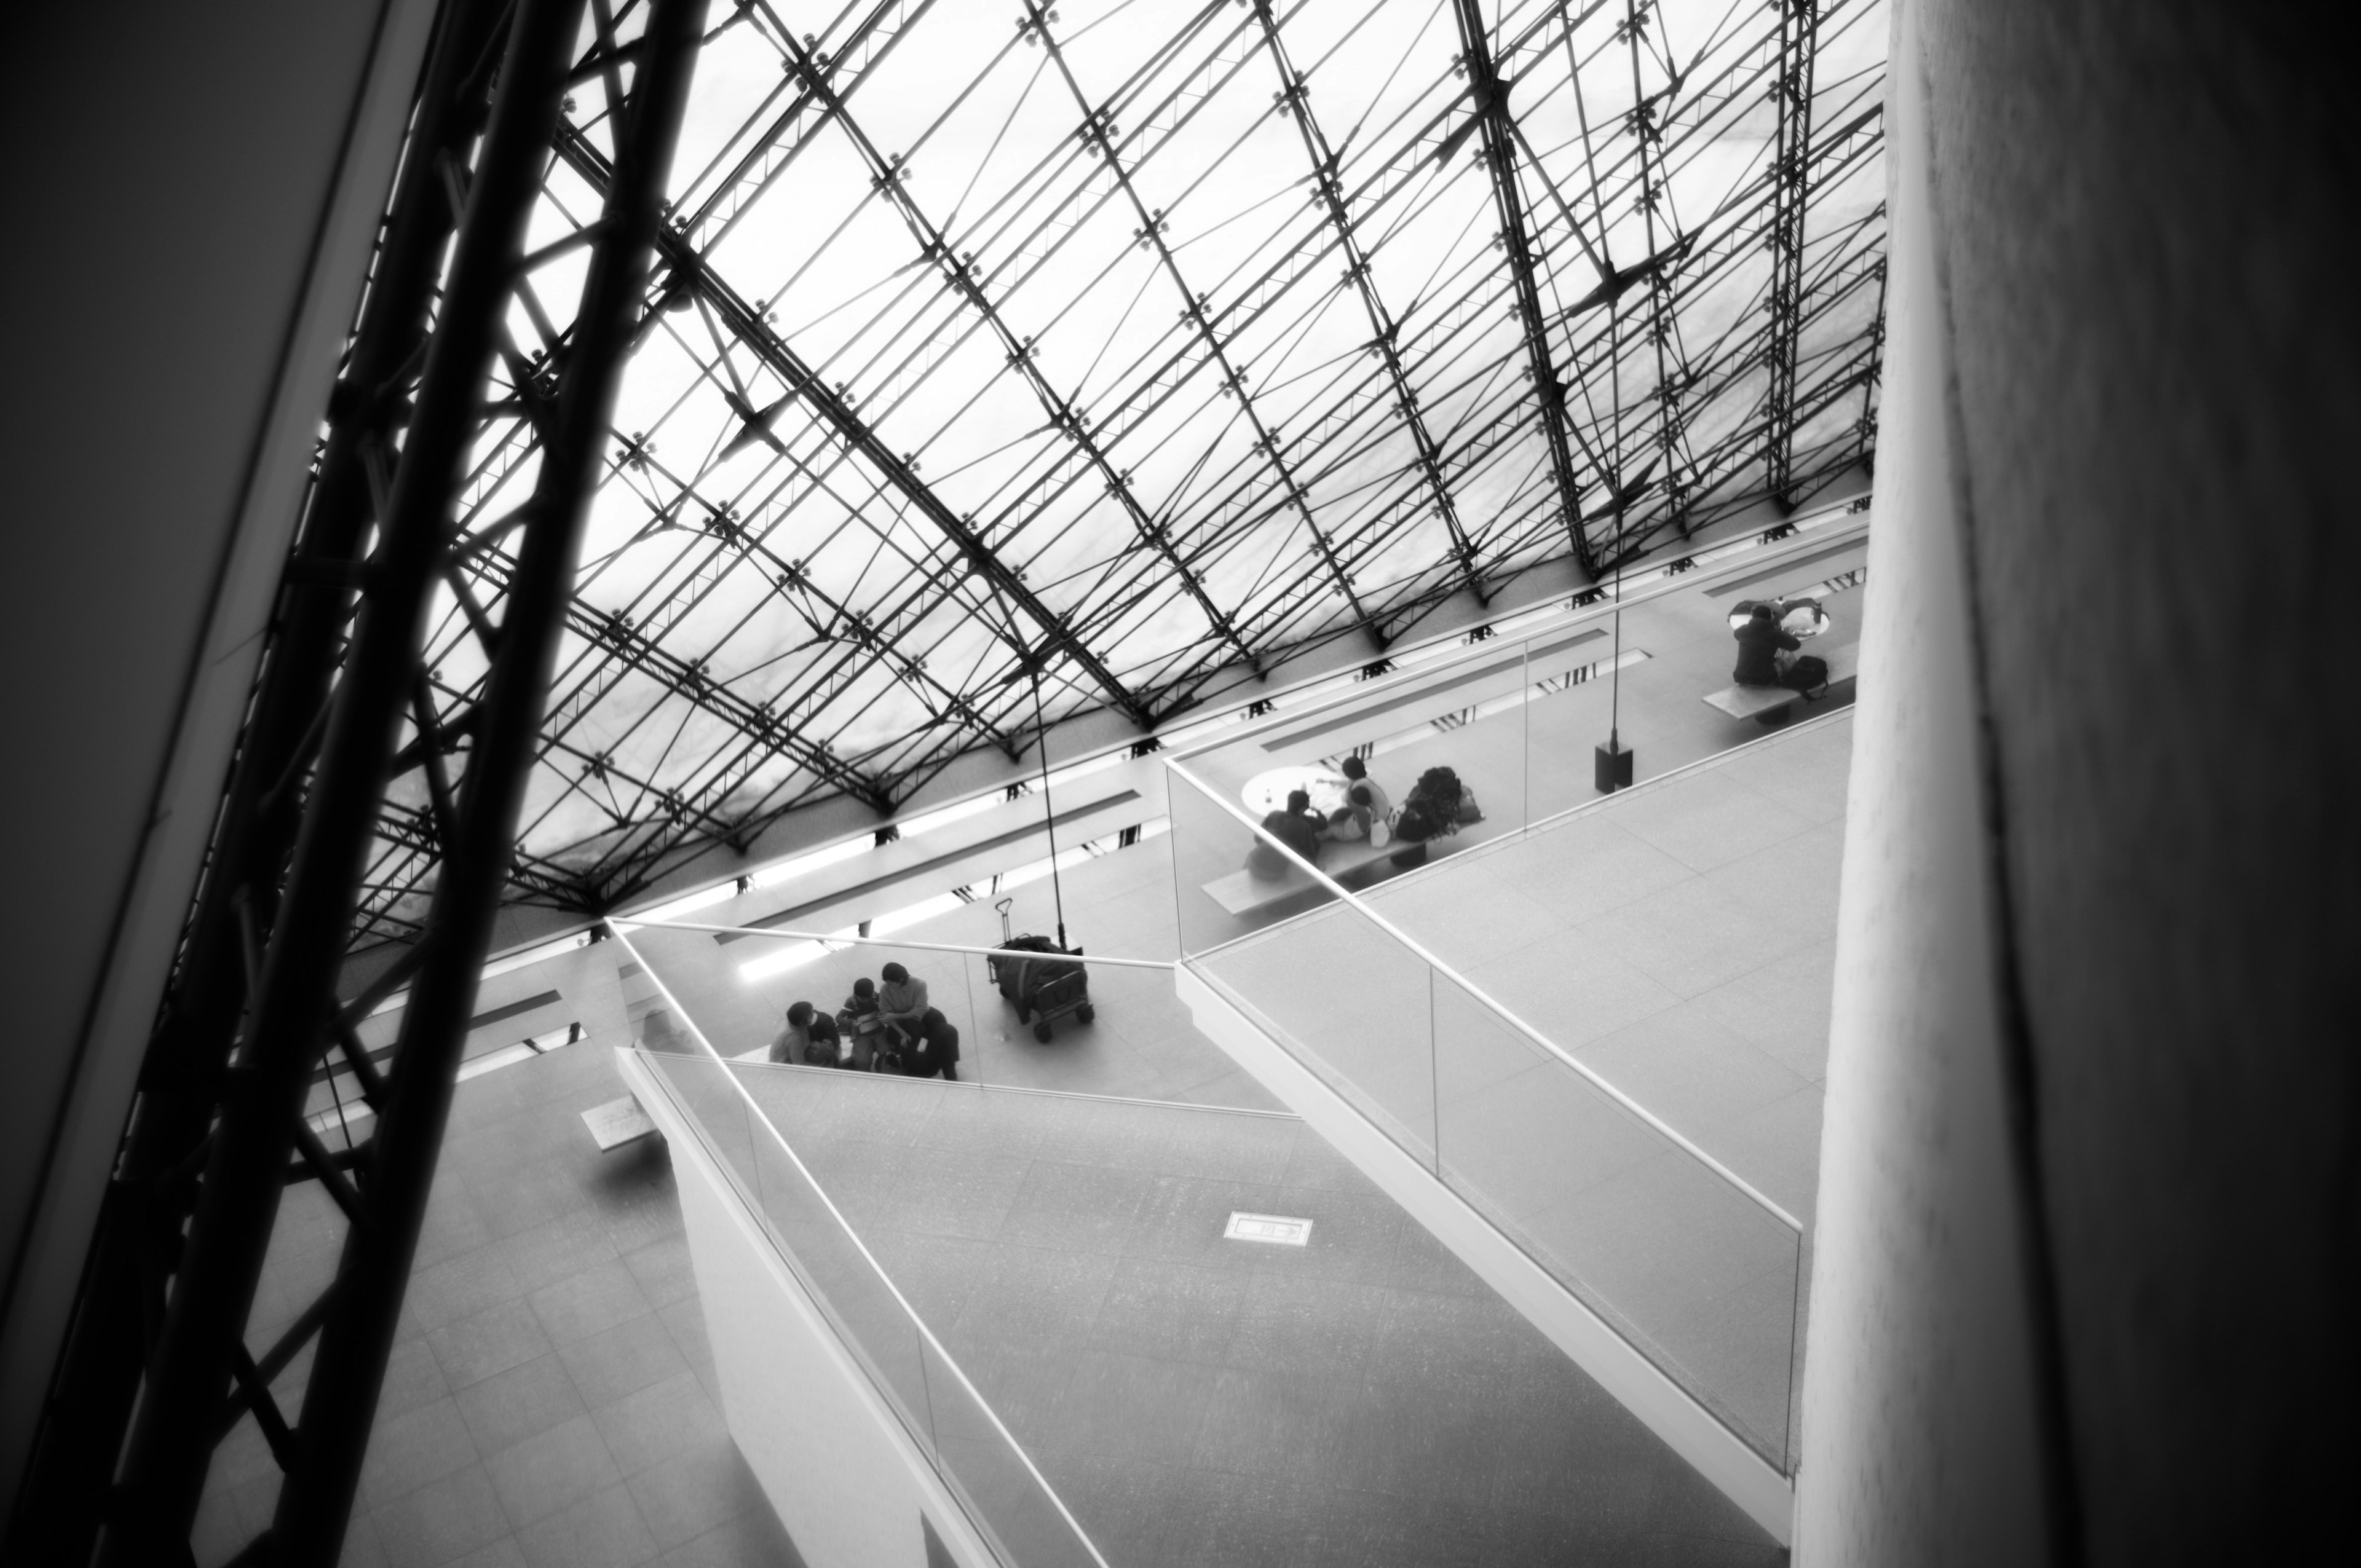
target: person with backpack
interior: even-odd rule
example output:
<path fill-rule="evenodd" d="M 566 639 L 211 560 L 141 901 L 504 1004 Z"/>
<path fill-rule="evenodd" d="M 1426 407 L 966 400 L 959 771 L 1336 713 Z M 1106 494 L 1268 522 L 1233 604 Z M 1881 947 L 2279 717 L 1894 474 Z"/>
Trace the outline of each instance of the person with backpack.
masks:
<path fill-rule="evenodd" d="M 1325 820 L 1311 810 L 1309 792 L 1298 788 L 1288 795 L 1285 809 L 1268 813 L 1259 824 L 1264 832 L 1308 862 L 1317 864 Z M 1248 851 L 1246 865 L 1251 874 L 1269 879 L 1283 877 L 1290 867 L 1286 856 L 1258 835 Z"/>
<path fill-rule="evenodd" d="M 1754 604 L 1748 620 L 1732 632 L 1739 645 L 1739 654 L 1732 679 L 1741 685 L 1773 686 L 1784 685 L 1781 653 L 1800 651 L 1802 642 L 1784 629 L 1777 608 L 1768 602 Z"/>
<path fill-rule="evenodd" d="M 939 1074 L 945 1080 L 956 1081 L 955 1065 L 959 1058 L 959 1032 L 938 1008 L 927 1008 L 914 1041 L 905 1055 L 903 1070 L 907 1077 L 925 1078 Z"/>
<path fill-rule="evenodd" d="M 1371 839 L 1373 824 L 1380 820 L 1374 812 L 1371 786 L 1365 782 L 1352 784 L 1348 791 L 1346 804 L 1332 813 L 1322 835 L 1330 841 L 1355 842 Z"/>
<path fill-rule="evenodd" d="M 808 1001 L 797 1001 L 787 1009 L 784 1025 L 771 1042 L 768 1056 L 769 1062 L 833 1068 L 840 1064 L 840 1040 L 834 1018 L 818 1012 Z"/>

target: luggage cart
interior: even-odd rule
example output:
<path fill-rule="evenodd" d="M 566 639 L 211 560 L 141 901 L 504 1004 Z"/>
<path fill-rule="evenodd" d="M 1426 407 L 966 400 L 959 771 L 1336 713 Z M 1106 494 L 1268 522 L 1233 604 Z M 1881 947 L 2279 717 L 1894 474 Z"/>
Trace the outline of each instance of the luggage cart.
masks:
<path fill-rule="evenodd" d="M 1053 1036 L 1053 1021 L 1069 1016 L 1086 1025 L 1096 1016 L 1088 993 L 1088 980 L 1080 948 L 1066 950 L 1049 938 L 1032 934 L 1012 935 L 1010 915 L 1013 899 L 1001 899 L 994 904 L 1003 924 L 1003 940 L 998 952 L 986 957 L 988 974 L 1003 997 L 1016 1007 L 1020 1025 L 1030 1020 L 1035 1039 L 1047 1044 Z"/>

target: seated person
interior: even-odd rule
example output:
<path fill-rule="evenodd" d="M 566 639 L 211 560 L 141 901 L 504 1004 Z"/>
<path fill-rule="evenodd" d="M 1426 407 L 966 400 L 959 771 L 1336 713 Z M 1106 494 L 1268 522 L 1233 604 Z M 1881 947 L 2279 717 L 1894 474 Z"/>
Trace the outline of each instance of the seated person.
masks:
<path fill-rule="evenodd" d="M 1779 609 L 1769 603 L 1755 603 L 1748 620 L 1732 633 L 1741 649 L 1732 679 L 1741 685 L 1772 686 L 1781 685 L 1784 670 L 1780 653 L 1800 651 L 1801 641 L 1783 629 Z"/>
<path fill-rule="evenodd" d="M 839 1065 L 862 1071 L 873 1071 L 879 1028 L 874 1021 L 879 1006 L 874 982 L 864 976 L 855 981 L 852 992 L 835 1018 L 844 1045 Z"/>
<path fill-rule="evenodd" d="M 906 968 L 898 962 L 888 962 L 880 970 L 880 983 L 876 991 L 877 1016 L 886 1028 L 905 1047 L 917 1037 L 924 1016 L 930 1011 L 926 982 L 911 977 Z"/>
<path fill-rule="evenodd" d="M 773 1063 L 832 1067 L 838 1065 L 840 1044 L 834 1018 L 818 1012 L 808 1001 L 797 1001 L 787 1009 L 784 1025 L 771 1043 L 767 1059 Z"/>
<path fill-rule="evenodd" d="M 1260 824 L 1262 829 L 1306 861 L 1317 863 L 1324 820 L 1311 810 L 1309 792 L 1299 788 L 1289 794 L 1285 809 L 1268 813 Z M 1256 875 L 1270 878 L 1283 876 L 1290 866 L 1285 856 L 1258 836 L 1247 855 L 1247 869 Z"/>
<path fill-rule="evenodd" d="M 945 1080 L 956 1080 L 955 1064 L 959 1058 L 959 1032 L 938 1008 L 926 1009 L 911 1044 L 905 1048 L 904 1069 L 906 1075 L 918 1079 L 932 1076 L 939 1072 Z"/>
<path fill-rule="evenodd" d="M 1347 796 L 1347 804 L 1332 813 L 1323 835 L 1331 841 L 1347 842 L 1367 840 L 1371 836 L 1372 824 L 1378 820 L 1373 805 L 1373 787 L 1365 782 L 1351 785 Z"/>
<path fill-rule="evenodd" d="M 1392 806 L 1389 795 L 1369 776 L 1364 761 L 1356 755 L 1345 757 L 1340 764 L 1340 770 L 1348 781 L 1348 799 L 1353 790 L 1366 788 L 1370 795 L 1367 805 L 1374 818 L 1390 820 Z"/>

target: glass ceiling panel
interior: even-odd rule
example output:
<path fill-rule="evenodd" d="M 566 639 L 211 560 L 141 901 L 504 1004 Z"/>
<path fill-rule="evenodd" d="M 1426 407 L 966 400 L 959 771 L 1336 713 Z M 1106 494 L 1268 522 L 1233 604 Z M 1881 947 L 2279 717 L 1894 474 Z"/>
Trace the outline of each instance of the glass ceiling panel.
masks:
<path fill-rule="evenodd" d="M 941 0 L 756 1 L 718 14 L 697 69 L 646 319 L 626 375 L 521 837 L 519 896 L 600 908 L 718 842 L 745 842 L 785 811 L 841 794 L 889 811 L 966 750 L 1026 747 L 1042 719 L 1110 707 L 1144 727 L 1187 708 L 1225 666 L 1263 667 L 1338 637 L 1381 651 L 1446 599 L 1570 557 L 1588 576 L 1772 495 L 1794 504 L 1862 459 L 1873 443 L 1883 297 L 1882 5 L 1823 0 L 1814 14 L 1769 0 L 1072 0 L 992 8 Z M 464 717 L 485 672 L 475 625 L 499 617 L 511 527 L 538 461 L 521 388 L 566 349 L 587 251 L 539 265 L 511 319 L 461 515 L 478 547 L 430 630 L 441 720 Z M 604 82 L 593 71 L 571 101 L 529 243 L 550 247 L 596 221 L 610 164 Z M 434 873 L 423 795 L 390 815 L 363 926 L 397 935 L 414 918 Z"/>

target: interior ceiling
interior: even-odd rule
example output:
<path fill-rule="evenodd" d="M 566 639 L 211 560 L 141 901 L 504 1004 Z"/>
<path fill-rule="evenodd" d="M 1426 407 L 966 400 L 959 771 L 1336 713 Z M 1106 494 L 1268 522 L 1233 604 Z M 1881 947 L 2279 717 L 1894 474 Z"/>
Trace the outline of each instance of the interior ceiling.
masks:
<path fill-rule="evenodd" d="M 1377 653 L 1444 600 L 1570 557 L 1586 575 L 1769 497 L 1796 502 L 1870 453 L 1880 364 L 1884 236 L 1880 111 L 1886 25 L 1876 0 L 1059 0 L 1053 8 L 945 0 L 717 4 L 672 181 L 674 222 L 622 393 L 520 836 L 517 895 L 590 910 L 628 898 L 660 872 L 821 798 L 850 795 L 886 812 L 972 747 L 1024 748 L 1043 719 L 1110 707 L 1144 729 L 1188 707 L 1215 673 L 1355 637 Z M 481 543 L 429 626 L 434 701 L 455 718 L 476 696 L 485 664 L 472 624 L 499 615 L 510 516 L 532 490 L 537 447 L 513 381 L 564 345 L 586 251 L 539 252 L 491 391 L 459 522 Z M 597 217 L 609 166 L 604 79 L 591 71 L 571 99 L 530 243 L 554 247 Z M 364 939 L 414 930 L 434 868 L 423 778 L 397 783 L 360 920 Z"/>

